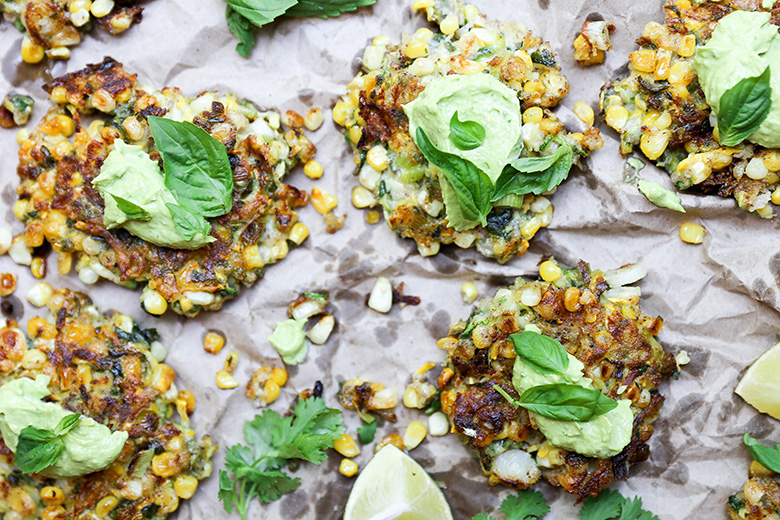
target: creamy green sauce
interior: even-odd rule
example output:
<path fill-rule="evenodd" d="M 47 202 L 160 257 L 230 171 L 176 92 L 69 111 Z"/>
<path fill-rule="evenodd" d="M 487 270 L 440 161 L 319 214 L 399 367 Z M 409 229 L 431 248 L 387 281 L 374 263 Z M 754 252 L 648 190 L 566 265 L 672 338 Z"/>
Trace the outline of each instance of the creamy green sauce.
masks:
<path fill-rule="evenodd" d="M 459 156 L 470 161 L 487 174 L 495 184 L 507 162 L 509 153 L 521 137 L 520 107 L 516 92 L 489 74 L 480 73 L 470 75 L 451 75 L 433 80 L 418 97 L 402 107 L 408 117 L 410 134 L 415 140 L 417 128 L 421 128 L 437 149 Z M 453 144 L 450 134 L 450 120 L 457 110 L 459 120 L 477 122 L 485 129 L 486 135 L 483 144 L 471 150 L 460 150 Z"/>
<path fill-rule="evenodd" d="M 10 381 L 0 386 L 0 432 L 7 447 L 15 452 L 21 431 L 29 425 L 41 429 L 54 430 L 61 420 L 72 413 L 55 403 L 43 402 L 42 399 L 50 395 L 48 387 L 50 380 L 49 376 L 39 375 L 35 380 L 22 378 Z M 129 436 L 126 432 L 114 432 L 90 418 L 82 416 L 81 423 L 63 437 L 65 448 L 61 456 L 54 465 L 43 470 L 40 474 L 52 478 L 61 478 L 85 475 L 105 468 L 117 458 Z"/>
<path fill-rule="evenodd" d="M 146 241 L 160 246 L 181 249 L 196 249 L 216 240 L 211 236 L 198 234 L 188 241 L 176 231 L 171 213 L 166 204 L 178 205 L 174 195 L 165 187 L 163 174 L 158 165 L 140 146 L 129 145 L 117 139 L 114 143 L 115 148 L 106 158 L 98 176 L 93 181 L 93 185 L 97 188 L 105 202 L 104 223 L 107 229 L 122 227 L 132 234 Z M 147 219 L 132 218 L 120 209 L 114 196 L 120 197 L 143 209 L 151 218 Z"/>
<path fill-rule="evenodd" d="M 549 444 L 587 456 L 602 458 L 607 458 L 619 454 L 630 441 L 633 429 L 633 414 L 630 408 L 631 402 L 625 399 L 618 400 L 618 407 L 589 421 L 568 421 L 553 419 L 529 412 L 546 438 Z M 576 358 L 568 354 L 569 361 L 566 376 L 552 374 L 544 375 L 537 372 L 517 357 L 513 369 L 513 385 L 520 395 L 530 388 L 546 384 L 557 384 L 561 383 L 574 384 L 587 388 L 593 388 L 592 381 L 583 375 L 584 365 Z"/>
<path fill-rule="evenodd" d="M 275 330 L 268 338 L 271 343 L 281 355 L 284 362 L 289 365 L 294 365 L 298 364 L 304 360 L 306 356 L 308 348 L 304 328 L 306 322 L 302 320 L 288 319 L 288 320 L 278 323 Z"/>
<path fill-rule="evenodd" d="M 698 49 L 693 65 L 705 94 L 707 102 L 712 108 L 713 115 L 718 116 L 721 96 L 740 81 L 744 79 L 761 75 L 768 65 L 770 68 L 770 76 L 772 108 L 768 116 L 756 131 L 747 138 L 751 142 L 767 147 L 780 147 L 780 37 L 777 26 L 770 24 L 771 13 L 761 12 L 736 11 L 719 20 L 708 43 Z"/>

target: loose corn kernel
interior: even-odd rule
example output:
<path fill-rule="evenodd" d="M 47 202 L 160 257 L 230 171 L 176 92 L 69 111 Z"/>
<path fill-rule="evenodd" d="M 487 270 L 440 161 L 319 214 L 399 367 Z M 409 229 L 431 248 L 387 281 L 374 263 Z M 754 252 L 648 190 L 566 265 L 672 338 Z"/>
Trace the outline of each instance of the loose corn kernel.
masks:
<path fill-rule="evenodd" d="M 46 506 L 54 506 L 61 505 L 64 501 L 64 494 L 61 488 L 54 486 L 46 486 L 40 490 L 40 496 Z"/>
<path fill-rule="evenodd" d="M 374 169 L 379 172 L 384 171 L 388 167 L 389 163 L 388 153 L 384 146 L 380 145 L 375 145 L 367 152 L 366 159 L 367 163 Z"/>
<path fill-rule="evenodd" d="M 523 123 L 540 123 L 543 118 L 543 109 L 539 107 L 529 107 L 523 114 Z"/>
<path fill-rule="evenodd" d="M 778 189 L 775 189 L 771 196 L 771 200 L 773 204 L 778 205 L 780 205 L 780 188 L 776 188 Z"/>
<path fill-rule="evenodd" d="M 304 166 L 304 174 L 308 177 L 312 179 L 318 179 L 322 177 L 323 173 L 323 169 L 319 162 L 313 159 L 306 162 Z"/>
<path fill-rule="evenodd" d="M 154 315 L 161 315 L 166 312 L 168 304 L 166 300 L 155 290 L 147 288 L 141 294 L 142 306 L 147 313 Z"/>
<path fill-rule="evenodd" d="M 231 389 L 237 387 L 238 383 L 234 377 L 228 372 L 224 370 L 220 370 L 216 375 L 216 381 L 218 388 L 223 389 Z"/>
<path fill-rule="evenodd" d="M 688 34 L 682 38 L 677 49 L 678 55 L 684 58 L 690 57 L 694 54 L 696 45 L 696 37 L 692 34 Z"/>
<path fill-rule="evenodd" d="M 465 304 L 470 304 L 474 302 L 478 296 L 478 290 L 476 286 L 473 282 L 464 282 L 461 287 L 461 295 L 463 300 Z"/>
<path fill-rule="evenodd" d="M 428 55 L 428 47 L 427 43 L 423 40 L 419 38 L 413 38 L 405 47 L 403 52 L 407 57 L 412 59 Z"/>
<path fill-rule="evenodd" d="M 43 58 L 45 54 L 45 50 L 42 46 L 37 44 L 27 35 L 25 35 L 21 47 L 21 56 L 24 62 L 32 64 L 39 63 Z"/>
<path fill-rule="evenodd" d="M 540 271 L 540 275 L 544 281 L 551 283 L 556 281 L 563 275 L 561 268 L 551 261 L 543 261 L 540 266 L 539 271 Z"/>
<path fill-rule="evenodd" d="M 339 473 L 347 477 L 351 477 L 358 473 L 358 465 L 353 461 L 349 459 L 345 458 L 341 462 L 339 466 Z"/>
<path fill-rule="evenodd" d="M 178 392 L 177 399 L 185 402 L 187 414 L 192 414 L 195 410 L 195 400 L 194 396 L 191 391 L 187 390 L 183 390 Z"/>
<path fill-rule="evenodd" d="M 588 105 L 582 101 L 578 101 L 575 105 L 574 110 L 575 115 L 589 127 L 593 126 L 594 120 L 594 112 L 592 108 Z"/>
<path fill-rule="evenodd" d="M 702 244 L 706 231 L 703 226 L 687 222 L 681 225 L 679 232 L 679 235 L 682 241 L 692 244 Z"/>
<path fill-rule="evenodd" d="M 285 385 L 287 381 L 288 377 L 288 371 L 282 368 L 274 368 L 271 373 L 270 380 L 275 382 L 280 387 Z"/>
<path fill-rule="evenodd" d="M 345 457 L 351 458 L 360 454 L 360 449 L 352 436 L 346 433 L 343 433 L 340 438 L 335 440 L 333 446 L 336 451 Z"/>
<path fill-rule="evenodd" d="M 348 110 L 349 110 L 347 104 L 341 100 L 337 102 L 332 111 L 332 116 L 334 121 L 341 126 L 344 126 L 347 118 Z"/>
<path fill-rule="evenodd" d="M 418 421 L 414 421 L 408 425 L 403 437 L 404 446 L 407 450 L 411 450 L 417 447 L 425 438 L 428 432 L 424 424 Z"/>
<path fill-rule="evenodd" d="M 192 497 L 197 489 L 198 485 L 198 481 L 195 477 L 187 475 L 178 476 L 174 483 L 174 491 L 179 498 L 188 499 Z"/>
<path fill-rule="evenodd" d="M 247 247 L 241 253 L 245 268 L 250 269 L 256 269 L 262 267 L 265 263 L 259 248 L 258 244 L 254 244 Z"/>
<path fill-rule="evenodd" d="M 17 285 L 17 276 L 11 273 L 0 273 L 0 296 L 5 297 L 9 296 L 15 292 Z"/>
<path fill-rule="evenodd" d="M 656 65 L 656 51 L 649 49 L 643 49 L 633 52 L 628 56 L 635 69 L 640 72 L 654 72 Z"/>
<path fill-rule="evenodd" d="M 355 207 L 360 209 L 370 207 L 376 205 L 376 200 L 374 196 L 371 191 L 362 186 L 358 186 L 353 189 L 352 196 L 352 202 Z"/>
<path fill-rule="evenodd" d="M 225 337 L 221 333 L 210 331 L 204 336 L 203 345 L 205 351 L 211 354 L 217 354 L 221 351 L 225 344 Z"/>
<path fill-rule="evenodd" d="M 152 386 L 160 392 L 161 394 L 166 392 L 170 389 L 175 378 L 175 372 L 173 368 L 161 362 L 160 364 L 156 365 L 152 374 L 153 382 Z"/>
<path fill-rule="evenodd" d="M 307 129 L 311 131 L 315 131 L 320 128 L 322 124 L 324 119 L 322 109 L 318 107 L 310 109 L 304 119 L 304 124 Z"/>
<path fill-rule="evenodd" d="M 235 369 L 239 360 L 239 354 L 234 351 L 230 351 L 227 355 L 223 365 L 223 369 L 228 373 L 232 373 Z"/>
<path fill-rule="evenodd" d="M 35 257 L 31 263 L 31 268 L 32 274 L 35 278 L 40 279 L 45 277 L 46 271 L 46 263 L 45 258 Z"/>
<path fill-rule="evenodd" d="M 440 26 L 440 30 L 443 34 L 448 35 L 454 34 L 458 30 L 459 26 L 458 20 L 456 16 L 452 15 L 448 15 L 441 21 Z"/>
<path fill-rule="evenodd" d="M 289 236 L 289 240 L 293 242 L 297 245 L 299 245 L 308 237 L 309 233 L 308 227 L 304 224 L 299 222 L 293 226 Z"/>
<path fill-rule="evenodd" d="M 63 252 L 58 255 L 57 260 L 57 266 L 59 274 L 67 274 L 71 271 L 72 265 L 72 254 L 68 252 Z"/>
<path fill-rule="evenodd" d="M 46 282 L 39 282 L 28 291 L 26 298 L 32 305 L 39 307 L 43 307 L 52 295 L 53 291 L 52 287 Z"/>
<path fill-rule="evenodd" d="M 100 500 L 97 504 L 95 508 L 95 513 L 100 517 L 105 517 L 115 509 L 120 501 L 116 497 L 112 496 L 107 496 Z"/>
<path fill-rule="evenodd" d="M 155 455 L 152 459 L 151 466 L 152 472 L 156 475 L 162 477 L 169 477 L 175 475 L 180 470 L 176 454 L 166 451 L 158 455 Z"/>
<path fill-rule="evenodd" d="M 102 18 L 109 14 L 114 8 L 114 0 L 95 0 L 92 5 L 90 10 L 93 15 L 97 18 Z"/>
<path fill-rule="evenodd" d="M 366 222 L 371 225 L 377 224 L 379 222 L 380 216 L 379 212 L 377 211 L 371 210 L 373 211 L 369 211 L 366 215 Z"/>
<path fill-rule="evenodd" d="M 377 444 L 375 448 L 375 452 L 377 452 L 383 447 L 389 444 L 393 445 L 400 450 L 404 450 L 405 448 L 403 438 L 398 433 L 394 433 L 389 435 Z"/>
<path fill-rule="evenodd" d="M 618 106 L 612 106 L 607 109 L 605 115 L 606 124 L 616 130 L 622 130 L 625 126 L 628 120 L 629 115 L 628 111 L 625 107 L 617 105 Z"/>
<path fill-rule="evenodd" d="M 316 188 L 312 188 L 311 195 L 312 203 L 317 211 L 324 215 L 336 207 L 338 202 L 337 198 L 328 192 L 315 187 Z"/>
<path fill-rule="evenodd" d="M 368 306 L 372 309 L 383 314 L 389 312 L 392 307 L 392 284 L 386 277 L 380 276 L 376 280 L 368 299 Z"/>
<path fill-rule="evenodd" d="M 447 434 L 449 430 L 449 422 L 445 414 L 437 411 L 430 416 L 428 420 L 428 428 L 430 435 L 435 436 L 442 436 Z"/>

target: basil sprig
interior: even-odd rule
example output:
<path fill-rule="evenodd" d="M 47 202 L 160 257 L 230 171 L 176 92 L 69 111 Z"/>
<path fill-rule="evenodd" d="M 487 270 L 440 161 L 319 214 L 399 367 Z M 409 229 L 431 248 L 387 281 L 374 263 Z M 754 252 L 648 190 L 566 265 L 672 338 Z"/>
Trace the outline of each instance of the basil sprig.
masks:
<path fill-rule="evenodd" d="M 574 162 L 574 154 L 572 146 L 565 141 L 558 140 L 559 147 L 551 156 L 537 157 L 520 157 L 507 164 L 497 181 L 491 201 L 494 202 L 509 194 L 523 195 L 529 193 L 537 195 L 548 191 L 562 183 L 568 176 Z"/>
<path fill-rule="evenodd" d="M 747 447 L 754 459 L 768 469 L 774 472 L 780 472 L 780 444 L 776 445 L 775 448 L 766 447 L 758 443 L 756 439 L 752 438 L 749 433 L 745 433 L 743 437 L 743 442 Z"/>
<path fill-rule="evenodd" d="M 480 124 L 474 121 L 460 121 L 457 110 L 453 115 L 449 123 L 450 137 L 453 143 L 458 149 L 466 151 L 476 149 L 484 143 L 486 133 L 484 127 Z"/>
<path fill-rule="evenodd" d="M 14 461 L 21 471 L 28 474 L 37 473 L 55 464 L 64 451 L 65 445 L 63 437 L 81 422 L 81 414 L 71 414 L 64 417 L 58 424 L 54 430 L 40 429 L 32 426 L 28 426 L 21 430 L 18 440 Z"/>
<path fill-rule="evenodd" d="M 566 352 L 562 345 L 555 339 L 530 331 L 523 331 L 522 333 L 509 335 L 509 339 L 515 345 L 515 351 L 518 358 L 538 373 L 545 375 L 567 375 L 566 371 L 569 365 L 569 360 Z"/>
<path fill-rule="evenodd" d="M 733 87 L 727 90 L 721 97 L 718 118 L 719 141 L 722 146 L 735 146 L 757 130 L 767 117 L 772 107 L 770 79 L 771 73 L 769 65 L 761 75 L 742 79 Z"/>

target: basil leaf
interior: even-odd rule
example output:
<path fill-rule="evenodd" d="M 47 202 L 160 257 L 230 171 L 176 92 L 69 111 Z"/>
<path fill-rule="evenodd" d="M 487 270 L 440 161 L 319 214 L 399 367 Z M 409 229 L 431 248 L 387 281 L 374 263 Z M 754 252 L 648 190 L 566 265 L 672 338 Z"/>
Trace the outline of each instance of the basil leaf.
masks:
<path fill-rule="evenodd" d="M 461 150 L 472 150 L 480 146 L 484 143 L 485 135 L 485 130 L 482 125 L 474 121 L 459 121 L 457 110 L 453 115 L 449 123 L 450 137 L 454 145 Z"/>
<path fill-rule="evenodd" d="M 525 331 L 519 334 L 512 334 L 508 337 L 514 345 L 517 356 L 539 374 L 548 375 L 548 374 L 565 375 L 569 364 L 568 356 L 562 344 L 555 339 L 530 331 Z"/>
<path fill-rule="evenodd" d="M 496 183 L 495 189 L 490 202 L 494 202 L 509 194 L 523 195 L 530 193 L 537 195 L 548 191 L 562 183 L 568 176 L 574 161 L 573 148 L 567 142 L 562 142 L 552 156 L 520 158 L 512 161 L 507 165 Z"/>
<path fill-rule="evenodd" d="M 354 11 L 359 7 L 373 5 L 377 0 L 300 0 L 288 10 L 284 15 L 296 17 L 315 17 L 326 18 L 336 16 L 348 11 Z"/>
<path fill-rule="evenodd" d="M 481 223 L 483 226 L 487 224 L 486 217 L 491 210 L 490 197 L 493 187 L 489 177 L 472 163 L 456 155 L 436 149 L 432 144 L 422 129 L 418 127 L 416 134 L 417 145 L 429 162 L 440 169 L 452 186 L 457 196 L 460 208 L 465 219 Z"/>
<path fill-rule="evenodd" d="M 229 5 L 226 8 L 226 17 L 228 28 L 239 40 L 235 50 L 243 57 L 248 58 L 255 44 L 254 29 L 250 21 L 244 16 L 237 12 Z"/>
<path fill-rule="evenodd" d="M 55 429 L 54 434 L 56 436 L 63 436 L 79 425 L 81 418 L 81 414 L 74 413 L 66 416 L 60 421 Z"/>
<path fill-rule="evenodd" d="M 604 414 L 616 408 L 618 403 L 596 390 L 582 387 L 578 385 L 568 384 L 548 384 L 533 387 L 524 392 L 520 399 L 520 405 L 528 410 L 548 418 L 571 421 L 587 421 Z"/>
<path fill-rule="evenodd" d="M 199 235 L 208 236 L 211 230 L 211 225 L 206 220 L 196 213 L 184 207 L 166 203 L 166 206 L 171 214 L 175 229 L 185 240 L 190 240 Z"/>
<path fill-rule="evenodd" d="M 682 205 L 679 195 L 672 191 L 665 188 L 658 183 L 650 181 L 640 180 L 638 182 L 638 189 L 648 200 L 657 206 L 670 209 L 684 213 L 686 212 Z"/>
<path fill-rule="evenodd" d="M 229 212 L 232 207 L 233 178 L 232 171 L 225 146 L 202 129 L 189 122 L 179 122 L 149 115 L 148 120 L 152 135 L 163 159 L 163 168 L 165 175 L 165 185 L 174 195 L 180 205 L 204 217 L 215 217 Z"/>
<path fill-rule="evenodd" d="M 119 210 L 123 212 L 129 220 L 130 219 L 145 221 L 149 221 L 152 217 L 146 210 L 126 199 L 117 195 L 109 194 L 115 201 Z"/>
<path fill-rule="evenodd" d="M 780 443 L 774 448 L 766 447 L 758 443 L 756 439 L 752 438 L 749 433 L 745 433 L 743 437 L 743 442 L 747 447 L 754 459 L 768 469 L 775 472 L 780 472 Z"/>
<path fill-rule="evenodd" d="M 61 455 L 64 449 L 64 441 L 48 430 L 42 430 L 29 426 L 23 429 L 20 433 L 14 458 L 14 463 L 20 468 L 22 472 L 30 474 L 39 472 L 55 464 Z"/>
<path fill-rule="evenodd" d="M 522 406 L 521 401 L 515 398 L 510 395 L 501 387 L 495 384 L 494 383 L 493 388 L 501 395 L 511 404 L 516 408 Z"/>
<path fill-rule="evenodd" d="M 734 87 L 729 89 L 721 96 L 718 118 L 719 141 L 722 146 L 735 146 L 757 130 L 769 114 L 772 105 L 770 79 L 771 72 L 768 66 L 760 76 L 741 79 Z"/>
<path fill-rule="evenodd" d="M 226 0 L 228 6 L 259 28 L 267 24 L 286 13 L 285 12 L 290 8 L 296 4 L 298 0 Z"/>

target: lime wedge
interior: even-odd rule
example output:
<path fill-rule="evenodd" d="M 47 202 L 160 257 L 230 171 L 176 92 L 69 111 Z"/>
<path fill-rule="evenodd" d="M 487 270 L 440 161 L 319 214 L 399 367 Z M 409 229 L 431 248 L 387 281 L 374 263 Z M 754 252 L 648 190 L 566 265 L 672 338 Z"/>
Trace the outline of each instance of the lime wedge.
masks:
<path fill-rule="evenodd" d="M 361 472 L 354 484 L 346 506 L 344 520 L 453 520 L 450 508 L 440 488 L 417 462 L 393 445 L 385 445 L 369 462 Z"/>
<path fill-rule="evenodd" d="M 734 391 L 747 402 L 761 412 L 766 413 L 775 418 L 780 420 L 780 342 L 760 356 L 747 370 Z"/>

